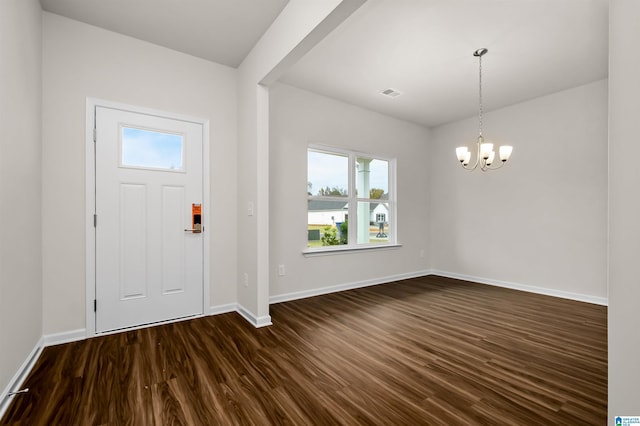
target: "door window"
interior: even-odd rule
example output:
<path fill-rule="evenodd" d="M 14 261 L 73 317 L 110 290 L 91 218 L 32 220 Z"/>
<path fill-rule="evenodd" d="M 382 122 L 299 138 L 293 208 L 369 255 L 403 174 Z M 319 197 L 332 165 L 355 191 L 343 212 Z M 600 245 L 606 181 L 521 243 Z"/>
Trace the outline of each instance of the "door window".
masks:
<path fill-rule="evenodd" d="M 173 171 L 184 171 L 184 139 L 183 135 L 135 128 L 123 126 L 121 130 L 121 166 L 126 167 L 156 169 L 155 170 L 161 169 Z"/>

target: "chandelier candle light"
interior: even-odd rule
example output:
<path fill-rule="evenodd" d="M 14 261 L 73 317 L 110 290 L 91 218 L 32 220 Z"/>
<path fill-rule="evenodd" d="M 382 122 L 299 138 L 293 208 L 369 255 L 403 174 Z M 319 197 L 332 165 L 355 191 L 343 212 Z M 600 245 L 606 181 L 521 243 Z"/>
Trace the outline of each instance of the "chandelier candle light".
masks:
<path fill-rule="evenodd" d="M 494 162 L 495 156 L 492 143 L 488 143 L 484 141 L 482 130 L 483 124 L 482 86 L 482 56 L 488 52 L 487 48 L 482 48 L 475 51 L 473 55 L 479 59 L 479 135 L 477 139 L 477 153 L 474 165 L 470 167 L 471 153 L 467 147 L 460 147 L 456 148 L 456 153 L 457 157 L 464 169 L 471 171 L 475 170 L 479 166 L 482 171 L 494 170 L 502 167 L 509 158 L 512 152 L 513 147 L 504 145 L 499 147 L 499 151 L 500 163 L 491 167 Z"/>

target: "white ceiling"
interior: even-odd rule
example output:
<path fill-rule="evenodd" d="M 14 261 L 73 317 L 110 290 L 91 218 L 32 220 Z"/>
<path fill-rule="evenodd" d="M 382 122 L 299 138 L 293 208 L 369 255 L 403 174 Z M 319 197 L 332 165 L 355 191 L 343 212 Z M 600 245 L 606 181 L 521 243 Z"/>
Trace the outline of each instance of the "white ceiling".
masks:
<path fill-rule="evenodd" d="M 44 10 L 172 49 L 215 62 L 233 67 L 238 66 L 288 2 L 288 0 L 39 0 Z"/>
<path fill-rule="evenodd" d="M 494 109 L 605 78 L 608 74 L 608 0 L 370 0 L 296 64 L 282 79 L 286 83 L 396 117 L 430 126 L 438 125 L 478 114 L 478 60 L 472 53 L 483 46 L 490 51 L 483 57 L 483 96 L 486 109 Z M 378 93 L 388 88 L 396 89 L 404 94 L 392 99 Z"/>
<path fill-rule="evenodd" d="M 433 126 L 472 116 L 477 113 L 478 60 L 472 54 L 477 48 L 486 47 L 490 51 L 483 59 L 483 87 L 485 110 L 495 109 L 604 78 L 608 75 L 608 0 L 368 0 L 365 4 L 286 73 L 281 80 L 286 83 L 389 115 L 429 126 Z M 289 0 L 40 0 L 45 10 L 236 68 Z M 382 96 L 379 91 L 392 87 L 404 94 L 393 99 Z"/>

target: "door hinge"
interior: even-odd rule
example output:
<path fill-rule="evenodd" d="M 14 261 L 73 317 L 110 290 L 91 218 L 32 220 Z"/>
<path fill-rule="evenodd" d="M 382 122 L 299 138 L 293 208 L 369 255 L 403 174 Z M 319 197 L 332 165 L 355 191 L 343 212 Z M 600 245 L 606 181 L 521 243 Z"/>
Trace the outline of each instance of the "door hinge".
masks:
<path fill-rule="evenodd" d="M 94 228 L 97 227 L 97 214 L 94 214 L 93 218 L 94 220 L 93 219 L 94 224 Z"/>
<path fill-rule="evenodd" d="M 94 143 L 96 142 L 97 138 L 97 130 L 94 126 L 93 133 L 93 137 Z"/>
<path fill-rule="evenodd" d="M 94 299 L 94 312 L 97 312 L 97 299 Z"/>

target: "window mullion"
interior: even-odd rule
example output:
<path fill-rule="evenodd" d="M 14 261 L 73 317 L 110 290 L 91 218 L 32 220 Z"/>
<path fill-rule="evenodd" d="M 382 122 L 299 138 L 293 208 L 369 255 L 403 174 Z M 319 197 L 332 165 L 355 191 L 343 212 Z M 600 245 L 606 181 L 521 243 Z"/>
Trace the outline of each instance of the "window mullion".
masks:
<path fill-rule="evenodd" d="M 389 161 L 388 176 L 388 183 L 389 185 L 388 192 L 390 195 L 388 200 L 389 222 L 389 230 L 393 237 L 392 241 L 397 242 L 397 189 L 396 185 L 397 173 L 397 164 L 395 160 L 393 161 Z"/>
<path fill-rule="evenodd" d="M 357 205 L 356 182 L 356 155 L 353 153 L 349 153 L 349 208 L 348 231 L 348 245 L 355 245 L 354 242 L 357 242 Z"/>

